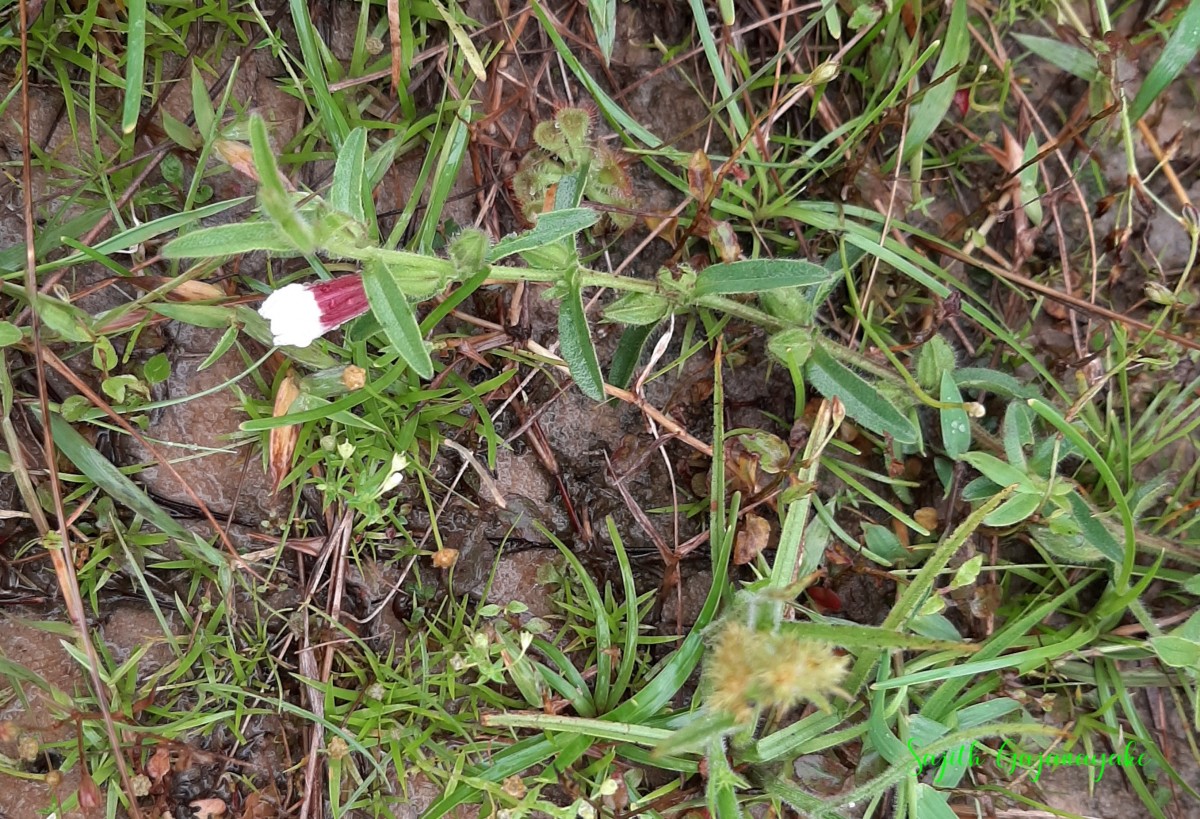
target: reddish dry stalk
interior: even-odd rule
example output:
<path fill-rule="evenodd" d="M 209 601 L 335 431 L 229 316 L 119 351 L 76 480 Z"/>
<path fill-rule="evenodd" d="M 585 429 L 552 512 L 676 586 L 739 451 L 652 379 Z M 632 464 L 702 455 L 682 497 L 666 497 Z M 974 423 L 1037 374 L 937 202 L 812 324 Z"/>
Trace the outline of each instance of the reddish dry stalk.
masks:
<path fill-rule="evenodd" d="M 48 547 L 68 613 L 78 633 L 88 660 L 88 672 L 122 784 L 128 799 L 130 812 L 135 819 L 143 819 L 133 791 L 129 773 L 99 671 L 100 661 L 88 630 L 86 616 L 71 556 L 70 536 L 56 465 L 56 450 L 51 430 L 48 391 L 44 370 L 36 366 L 35 374 L 43 435 L 43 447 L 58 527 L 59 544 L 56 548 Z M 40 318 L 36 310 L 32 309 L 37 297 L 36 258 L 32 193 L 32 154 L 30 130 L 28 39 L 29 14 L 27 0 L 20 0 L 19 9 L 21 27 L 20 46 L 23 154 L 22 175 L 26 249 L 25 282 L 31 326 L 31 340 L 35 358 L 41 359 Z M 49 530 L 43 517 L 40 534 L 45 538 Z M 86 775 L 86 761 L 81 756 L 80 763 Z"/>

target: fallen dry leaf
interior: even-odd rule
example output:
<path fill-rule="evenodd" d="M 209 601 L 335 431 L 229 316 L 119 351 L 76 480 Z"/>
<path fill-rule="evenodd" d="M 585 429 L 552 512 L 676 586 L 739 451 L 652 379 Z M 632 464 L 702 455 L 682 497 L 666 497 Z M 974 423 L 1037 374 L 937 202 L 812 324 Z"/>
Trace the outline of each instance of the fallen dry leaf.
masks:
<path fill-rule="evenodd" d="M 189 805 L 192 808 L 194 819 L 213 819 L 225 815 L 227 807 L 223 800 L 215 798 L 206 798 L 192 801 Z"/>
<path fill-rule="evenodd" d="M 933 507 L 922 507 L 913 512 L 913 519 L 920 525 L 931 532 L 935 532 L 938 530 L 939 518 L 937 509 Z"/>
<path fill-rule="evenodd" d="M 277 493 L 283 479 L 290 469 L 293 454 L 299 433 L 299 425 L 291 425 L 271 429 L 269 440 L 269 461 L 273 493 Z M 278 418 L 286 415 L 299 394 L 299 388 L 293 375 L 289 373 L 280 383 L 276 393 L 272 417 Z"/>
<path fill-rule="evenodd" d="M 222 299 L 226 294 L 222 289 L 208 283 L 192 280 L 178 283 L 170 292 L 171 297 L 185 301 L 204 301 Z"/>
<path fill-rule="evenodd" d="M 219 138 L 214 141 L 213 148 L 221 160 L 238 172 L 256 183 L 261 181 L 253 161 L 251 147 L 243 143 Z"/>
<path fill-rule="evenodd" d="M 737 534 L 735 546 L 734 561 L 736 565 L 746 565 L 761 553 L 766 546 L 770 535 L 770 527 L 768 522 L 760 516 L 748 514 L 745 519 L 741 531 Z"/>
<path fill-rule="evenodd" d="M 153 782 L 159 782 L 171 769 L 171 758 L 170 751 L 165 747 L 158 747 L 145 765 L 145 772 Z"/>
<path fill-rule="evenodd" d="M 396 94 L 400 95 L 402 58 L 399 9 L 399 0 L 387 0 L 386 6 L 391 53 L 391 75 L 393 90 Z"/>

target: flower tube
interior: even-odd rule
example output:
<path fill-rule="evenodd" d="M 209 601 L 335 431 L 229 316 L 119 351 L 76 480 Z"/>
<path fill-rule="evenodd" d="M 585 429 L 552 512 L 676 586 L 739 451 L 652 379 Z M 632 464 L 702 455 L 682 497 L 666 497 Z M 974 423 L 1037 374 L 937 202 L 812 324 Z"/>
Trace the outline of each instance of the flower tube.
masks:
<path fill-rule="evenodd" d="M 292 283 L 271 293 L 259 308 L 260 316 L 269 321 L 274 344 L 305 347 L 324 334 L 367 312 L 369 307 L 360 274 L 353 274 L 308 284 Z"/>

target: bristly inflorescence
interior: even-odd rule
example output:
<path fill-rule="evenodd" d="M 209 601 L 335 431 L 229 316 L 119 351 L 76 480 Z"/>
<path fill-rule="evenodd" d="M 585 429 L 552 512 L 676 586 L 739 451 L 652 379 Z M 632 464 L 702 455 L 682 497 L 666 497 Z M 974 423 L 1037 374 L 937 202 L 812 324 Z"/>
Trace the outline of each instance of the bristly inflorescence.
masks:
<path fill-rule="evenodd" d="M 536 147 L 523 158 L 511 184 L 521 217 L 531 224 L 537 215 L 551 208 L 553 192 L 561 179 L 587 168 L 582 198 L 587 202 L 631 211 L 636 205 L 631 181 L 619 154 L 598 143 L 592 137 L 595 113 L 583 107 L 563 107 L 556 111 L 553 118 L 536 124 L 533 134 Z M 630 214 L 611 210 L 606 216 L 611 225 L 623 230 L 633 225 L 634 217 Z"/>
<path fill-rule="evenodd" d="M 720 626 L 713 637 L 704 668 L 704 687 L 708 708 L 731 715 L 739 723 L 750 723 L 764 708 L 787 710 L 809 700 L 825 710 L 830 707 L 829 698 L 834 695 L 846 696 L 838 686 L 846 674 L 849 657 L 836 655 L 829 644 L 800 637 L 785 630 L 760 630 L 737 620 L 729 620 Z"/>

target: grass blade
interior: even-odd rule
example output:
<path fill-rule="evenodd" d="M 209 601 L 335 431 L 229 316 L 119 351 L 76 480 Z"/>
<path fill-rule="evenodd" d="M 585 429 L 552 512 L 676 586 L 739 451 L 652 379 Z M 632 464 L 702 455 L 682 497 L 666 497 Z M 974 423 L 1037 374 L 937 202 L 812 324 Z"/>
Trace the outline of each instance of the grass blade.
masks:
<path fill-rule="evenodd" d="M 616 16 L 616 0 L 589 0 L 588 5 L 589 15 L 593 28 L 605 65 L 610 63 L 613 47 L 615 42 Z"/>
<path fill-rule="evenodd" d="M 957 89 L 959 70 L 967 58 L 969 42 L 967 23 L 968 3 L 964 0 L 955 0 L 940 53 L 933 72 L 938 84 L 928 87 L 921 99 L 911 110 L 907 134 L 901 156 L 901 161 L 908 161 L 926 142 L 942 121 L 950 107 Z"/>
<path fill-rule="evenodd" d="M 122 132 L 127 135 L 132 134 L 136 128 L 140 113 L 144 85 L 147 0 L 129 0 L 127 7 L 128 12 L 127 57 L 125 83 L 125 96 L 122 120 Z"/>
<path fill-rule="evenodd" d="M 1140 119 L 1148 111 L 1150 106 L 1173 80 L 1187 67 L 1200 49 L 1200 2 L 1193 1 L 1186 5 L 1175 30 L 1171 35 L 1158 59 L 1142 84 L 1130 108 L 1130 116 L 1132 120 Z"/>
<path fill-rule="evenodd" d="M 144 518 L 170 537 L 177 541 L 186 554 L 214 567 L 222 567 L 227 565 L 224 556 L 184 528 L 97 450 L 67 422 L 58 415 L 51 414 L 50 418 L 52 434 L 57 447 L 79 470 L 113 499 Z"/>

